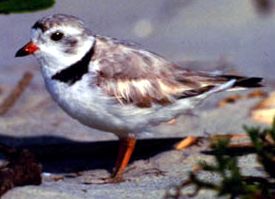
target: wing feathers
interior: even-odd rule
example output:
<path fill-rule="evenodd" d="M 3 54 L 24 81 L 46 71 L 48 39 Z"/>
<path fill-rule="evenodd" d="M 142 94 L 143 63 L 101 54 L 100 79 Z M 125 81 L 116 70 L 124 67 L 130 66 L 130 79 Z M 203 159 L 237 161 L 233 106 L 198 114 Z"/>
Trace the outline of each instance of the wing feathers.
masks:
<path fill-rule="evenodd" d="M 166 86 L 165 90 L 163 85 L 159 84 L 158 81 L 154 81 L 146 79 L 142 79 L 138 80 L 111 80 L 105 81 L 100 83 L 100 87 L 109 95 L 115 97 L 120 103 L 125 104 L 132 103 L 140 107 L 150 107 L 154 103 L 163 104 L 169 104 L 174 100 L 172 96 L 169 92 L 169 88 L 170 87 Z"/>
<path fill-rule="evenodd" d="M 110 96 L 115 97 L 119 103 L 126 104 L 134 104 L 140 107 L 149 107 L 155 104 L 159 104 L 164 105 L 172 103 L 177 99 L 195 96 L 206 92 L 217 86 L 234 79 L 237 81 L 234 86 L 241 87 L 256 87 L 260 86 L 261 78 L 249 78 L 237 76 L 224 75 L 202 72 L 196 72 L 184 69 L 174 64 L 167 61 L 163 58 L 153 53 L 133 47 L 133 45 L 128 45 L 109 38 L 96 37 L 96 41 L 95 52 L 92 60 L 97 67 L 97 78 L 96 83 L 104 92 Z"/>

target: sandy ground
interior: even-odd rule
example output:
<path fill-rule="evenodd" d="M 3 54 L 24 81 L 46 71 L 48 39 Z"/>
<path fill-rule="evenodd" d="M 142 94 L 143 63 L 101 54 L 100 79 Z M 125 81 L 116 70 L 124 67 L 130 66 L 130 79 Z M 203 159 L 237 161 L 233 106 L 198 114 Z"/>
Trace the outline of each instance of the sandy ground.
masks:
<path fill-rule="evenodd" d="M 116 2 L 111 0 L 102 1 L 98 0 L 88 1 L 59 0 L 53 9 L 32 14 L 8 15 L 0 17 L 1 30 L 0 35 L 0 54 L 1 64 L 0 85 L 3 91 L 0 97 L 0 101 L 4 98 L 26 70 L 33 72 L 35 77 L 31 84 L 15 106 L 4 116 L 0 117 L 0 142 L 19 147 L 26 147 L 32 150 L 43 164 L 44 178 L 41 186 L 27 186 L 13 189 L 4 195 L 3 199 L 48 198 L 65 199 L 80 198 L 162 198 L 167 190 L 185 179 L 190 171 L 197 161 L 203 159 L 211 161 L 211 157 L 203 155 L 199 152 L 208 146 L 204 143 L 199 146 L 194 146 L 182 152 L 173 150 L 173 145 L 183 137 L 189 135 L 205 136 L 212 134 L 241 133 L 244 124 L 259 125 L 249 118 L 249 110 L 261 99 L 257 98 L 242 100 L 234 104 L 220 108 L 216 107 L 218 100 L 232 94 L 218 94 L 209 98 L 194 111 L 194 115 L 181 116 L 174 125 L 162 124 L 152 129 L 153 136 L 139 141 L 135 154 L 128 170 L 125 174 L 126 181 L 120 184 L 97 184 L 99 178 L 107 177 L 113 165 L 117 144 L 115 135 L 97 131 L 83 126 L 69 117 L 53 102 L 44 88 L 37 63 L 33 57 L 22 59 L 13 58 L 15 51 L 29 39 L 30 28 L 37 19 L 48 14 L 60 12 L 76 15 L 84 19 L 94 32 L 119 38 L 135 41 L 149 49 L 163 55 L 176 62 L 189 63 L 190 67 L 208 69 L 214 69 L 227 63 L 225 70 L 234 71 L 241 74 L 265 77 L 268 91 L 274 86 L 275 58 L 275 48 L 272 42 L 275 34 L 274 21 L 275 15 L 263 16 L 256 12 L 250 1 L 234 2 L 225 0 L 193 1 L 160 0 L 150 1 L 139 1 L 133 0 Z M 254 156 L 244 156 L 241 161 L 248 173 L 258 172 L 256 168 L 257 164 Z M 203 190 L 197 198 L 213 198 L 214 194 Z M 50 175 L 65 176 L 62 180 L 54 181 Z M 216 180 L 217 176 L 207 175 L 204 178 Z M 246 95 L 247 91 L 240 94 Z"/>

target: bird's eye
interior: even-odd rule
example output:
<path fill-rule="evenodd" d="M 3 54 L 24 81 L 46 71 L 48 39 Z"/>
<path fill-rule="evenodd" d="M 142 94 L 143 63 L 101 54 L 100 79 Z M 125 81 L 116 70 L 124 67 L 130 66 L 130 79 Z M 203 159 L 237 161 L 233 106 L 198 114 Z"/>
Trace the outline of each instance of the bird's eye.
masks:
<path fill-rule="evenodd" d="M 58 41 L 62 39 L 64 35 L 62 32 L 57 32 L 59 31 L 52 33 L 51 38 L 50 36 L 51 40 L 56 41 Z"/>

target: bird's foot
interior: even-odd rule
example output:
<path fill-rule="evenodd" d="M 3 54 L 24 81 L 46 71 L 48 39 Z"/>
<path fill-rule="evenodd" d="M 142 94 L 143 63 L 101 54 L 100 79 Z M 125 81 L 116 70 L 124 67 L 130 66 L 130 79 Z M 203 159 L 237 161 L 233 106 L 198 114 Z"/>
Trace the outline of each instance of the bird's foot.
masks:
<path fill-rule="evenodd" d="M 100 177 L 90 176 L 81 182 L 84 184 L 112 184 L 124 182 L 125 180 L 122 175 L 110 175 L 112 176 Z"/>

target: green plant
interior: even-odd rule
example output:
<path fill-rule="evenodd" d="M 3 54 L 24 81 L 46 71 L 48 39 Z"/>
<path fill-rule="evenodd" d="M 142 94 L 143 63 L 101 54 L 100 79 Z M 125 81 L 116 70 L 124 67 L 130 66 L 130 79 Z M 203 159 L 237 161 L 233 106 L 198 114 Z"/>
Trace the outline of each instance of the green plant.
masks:
<path fill-rule="evenodd" d="M 45 9 L 49 8 L 53 6 L 55 2 L 55 0 L 0 0 L 0 14 L 20 13 L 27 12 L 31 12 Z"/>
<path fill-rule="evenodd" d="M 236 154 L 236 148 L 234 148 L 234 154 L 230 148 L 230 139 L 221 139 L 212 144 L 212 153 L 215 159 L 215 163 L 200 162 L 198 170 L 190 172 L 189 179 L 183 182 L 180 186 L 176 187 L 176 190 L 174 194 L 167 193 L 166 198 L 178 198 L 182 197 L 181 190 L 189 186 L 195 187 L 195 191 L 187 196 L 192 197 L 196 196 L 201 189 L 209 189 L 217 192 L 217 196 L 228 196 L 229 198 L 258 199 L 275 199 L 275 119 L 273 125 L 269 128 L 262 129 L 257 127 L 244 127 L 251 141 L 252 146 L 251 147 L 249 153 L 255 153 L 259 162 L 266 172 L 266 177 L 258 176 L 243 176 L 238 165 L 238 156 L 241 155 L 247 154 L 247 150 L 243 154 L 239 152 Z M 218 175 L 221 178 L 217 182 L 207 181 L 200 178 L 200 172 L 210 172 Z M 242 147 L 237 150 L 241 151 Z"/>

